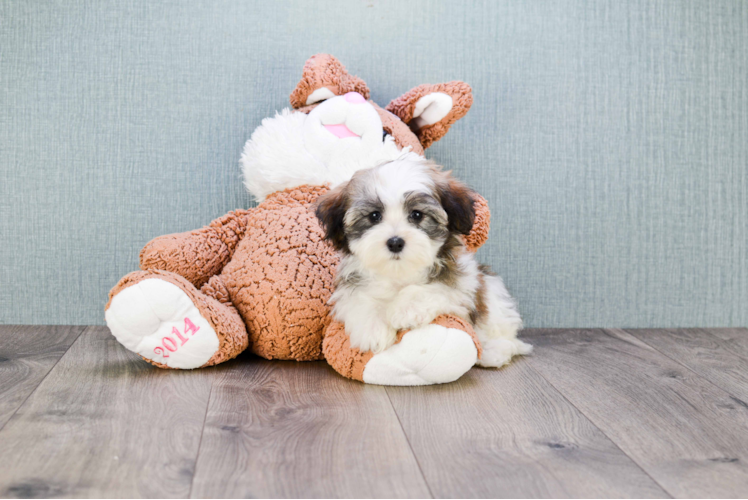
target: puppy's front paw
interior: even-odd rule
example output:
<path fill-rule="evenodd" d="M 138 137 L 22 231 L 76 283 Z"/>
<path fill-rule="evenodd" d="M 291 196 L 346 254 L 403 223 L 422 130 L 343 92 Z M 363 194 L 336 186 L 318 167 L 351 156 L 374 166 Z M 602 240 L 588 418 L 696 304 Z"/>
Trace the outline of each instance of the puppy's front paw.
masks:
<path fill-rule="evenodd" d="M 395 343 L 397 336 L 396 330 L 388 327 L 384 324 L 375 324 L 350 326 L 346 323 L 346 332 L 349 336 L 351 346 L 358 349 L 362 352 L 366 352 L 371 351 L 375 353 L 380 353 Z"/>
<path fill-rule="evenodd" d="M 392 328 L 396 330 L 413 329 L 430 323 L 434 320 L 436 316 L 428 305 L 417 299 L 413 300 L 398 300 L 392 303 L 388 308 L 387 315 L 388 322 Z"/>
<path fill-rule="evenodd" d="M 414 329 L 431 323 L 439 314 L 452 313 L 459 313 L 456 304 L 446 302 L 444 294 L 424 286 L 416 285 L 411 285 L 404 287 L 387 307 L 386 315 L 389 325 L 397 330 Z"/>
<path fill-rule="evenodd" d="M 396 330 L 414 329 L 431 323 L 435 318 L 434 314 L 430 314 L 426 311 L 419 310 L 415 308 L 410 309 L 406 308 L 402 308 L 391 316 L 390 325 Z"/>

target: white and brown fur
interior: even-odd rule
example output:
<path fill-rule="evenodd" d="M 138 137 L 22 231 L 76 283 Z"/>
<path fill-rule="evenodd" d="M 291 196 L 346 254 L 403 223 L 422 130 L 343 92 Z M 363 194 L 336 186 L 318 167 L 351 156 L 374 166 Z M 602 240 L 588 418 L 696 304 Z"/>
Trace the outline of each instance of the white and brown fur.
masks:
<path fill-rule="evenodd" d="M 319 200 L 316 211 L 328 239 L 341 254 L 332 301 L 334 318 L 344 324 L 352 346 L 364 351 L 380 352 L 395 343 L 397 331 L 424 326 L 442 314 L 453 314 L 471 322 L 483 347 L 483 356 L 477 363 L 484 366 L 503 366 L 515 355 L 529 353 L 532 347 L 516 338 L 522 322 L 515 303 L 501 279 L 476 262 L 474 255 L 465 248 L 462 237 L 471 231 L 475 217 L 471 191 L 438 166 L 425 160 L 406 157 L 355 173 L 350 181 L 335 188 Z M 401 251 L 393 238 L 400 238 L 403 245 Z"/>

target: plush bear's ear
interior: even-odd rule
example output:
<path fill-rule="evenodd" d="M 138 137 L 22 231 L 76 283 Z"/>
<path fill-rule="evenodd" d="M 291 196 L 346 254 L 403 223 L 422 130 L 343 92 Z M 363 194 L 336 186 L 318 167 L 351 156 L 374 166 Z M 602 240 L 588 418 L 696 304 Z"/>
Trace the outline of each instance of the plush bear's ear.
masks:
<path fill-rule="evenodd" d="M 343 95 L 349 92 L 357 92 L 368 99 L 370 94 L 369 90 L 365 82 L 359 78 L 348 73 L 343 65 L 334 57 L 328 54 L 317 54 L 308 59 L 304 67 L 302 78 L 290 96 L 291 105 L 296 109 L 313 104 L 338 95 Z"/>
<path fill-rule="evenodd" d="M 415 132 L 424 148 L 428 148 L 432 143 L 437 141 L 447 133 L 451 125 L 464 116 L 470 108 L 473 100 L 471 86 L 459 80 L 447 83 L 437 84 L 425 84 L 414 88 L 391 102 L 386 109 L 397 116 Z"/>
<path fill-rule="evenodd" d="M 464 240 L 466 246 L 469 251 L 475 252 L 487 241 L 490 228 L 490 210 L 487 201 L 479 194 L 473 192 L 472 194 L 474 201 L 473 207 L 475 211 L 475 219 L 471 230 L 469 234 L 465 235 Z"/>

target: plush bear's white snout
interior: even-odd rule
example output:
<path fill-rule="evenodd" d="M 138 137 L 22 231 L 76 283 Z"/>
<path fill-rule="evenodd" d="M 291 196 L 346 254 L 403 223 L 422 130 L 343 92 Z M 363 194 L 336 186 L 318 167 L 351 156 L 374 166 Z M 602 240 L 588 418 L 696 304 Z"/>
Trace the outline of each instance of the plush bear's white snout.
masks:
<path fill-rule="evenodd" d="M 326 100 L 310 112 L 304 126 L 304 136 L 306 149 L 319 161 L 327 165 L 341 161 L 356 161 L 369 155 L 383 144 L 383 131 L 381 119 L 375 109 L 361 94 L 351 92 L 343 96 L 337 96 Z"/>
<path fill-rule="evenodd" d="M 401 150 L 391 135 L 384 136 L 382 122 L 376 108 L 360 94 L 352 92 L 345 95 L 326 98 L 308 114 L 300 111 L 285 110 L 271 118 L 266 118 L 246 143 L 241 161 L 246 185 L 249 190 L 258 200 L 262 200 L 271 193 L 305 184 L 335 186 L 350 179 L 356 171 L 391 161 L 409 153 L 409 147 Z"/>
<path fill-rule="evenodd" d="M 360 138 L 360 134 L 357 134 L 350 130 L 344 122 L 337 124 L 323 124 L 324 128 L 340 139 L 351 137 Z M 360 94 L 356 92 L 350 92 L 344 95 L 345 101 L 350 104 L 365 104 L 366 102 L 365 98 Z"/>

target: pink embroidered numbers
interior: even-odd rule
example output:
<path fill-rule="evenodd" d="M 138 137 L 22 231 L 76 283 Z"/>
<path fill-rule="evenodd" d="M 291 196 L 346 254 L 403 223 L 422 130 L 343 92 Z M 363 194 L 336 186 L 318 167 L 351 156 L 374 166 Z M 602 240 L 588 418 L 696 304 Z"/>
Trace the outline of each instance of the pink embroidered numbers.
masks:
<path fill-rule="evenodd" d="M 200 328 L 194 325 L 189 318 L 184 318 L 184 335 L 175 327 L 172 328 L 172 333 L 181 342 L 179 343 L 172 336 L 167 336 L 163 337 L 161 342 L 163 347 L 159 346 L 154 348 L 154 353 L 162 356 L 165 358 L 169 358 L 169 352 L 176 352 L 180 346 L 182 346 L 188 342 L 191 337 L 195 335 Z"/>

